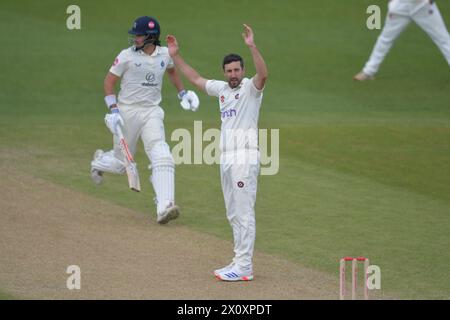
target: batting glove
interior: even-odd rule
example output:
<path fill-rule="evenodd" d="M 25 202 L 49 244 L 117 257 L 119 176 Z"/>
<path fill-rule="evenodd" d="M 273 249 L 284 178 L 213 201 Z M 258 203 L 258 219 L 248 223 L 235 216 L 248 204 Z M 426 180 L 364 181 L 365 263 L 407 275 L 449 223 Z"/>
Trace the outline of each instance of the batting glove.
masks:
<path fill-rule="evenodd" d="M 105 117 L 105 123 L 106 125 L 113 135 L 117 135 L 117 125 L 119 125 L 123 126 L 124 124 L 123 118 L 121 116 L 119 112 L 118 108 L 112 108 L 110 113 L 106 114 Z"/>
<path fill-rule="evenodd" d="M 183 90 L 178 93 L 178 98 L 180 99 L 180 103 L 181 107 L 185 110 L 190 110 L 195 111 L 198 109 L 199 105 L 199 99 L 195 92 L 190 90 L 189 91 Z"/>

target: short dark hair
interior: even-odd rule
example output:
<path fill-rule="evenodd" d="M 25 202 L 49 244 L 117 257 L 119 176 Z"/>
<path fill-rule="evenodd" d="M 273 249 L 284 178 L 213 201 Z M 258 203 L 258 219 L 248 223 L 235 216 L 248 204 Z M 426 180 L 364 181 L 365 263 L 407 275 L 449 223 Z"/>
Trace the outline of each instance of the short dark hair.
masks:
<path fill-rule="evenodd" d="M 244 69 L 244 63 L 242 57 L 237 54 L 231 53 L 233 54 L 229 54 L 224 57 L 222 66 L 224 70 L 225 65 L 226 65 L 233 62 L 239 61 L 242 69 L 243 67 Z"/>

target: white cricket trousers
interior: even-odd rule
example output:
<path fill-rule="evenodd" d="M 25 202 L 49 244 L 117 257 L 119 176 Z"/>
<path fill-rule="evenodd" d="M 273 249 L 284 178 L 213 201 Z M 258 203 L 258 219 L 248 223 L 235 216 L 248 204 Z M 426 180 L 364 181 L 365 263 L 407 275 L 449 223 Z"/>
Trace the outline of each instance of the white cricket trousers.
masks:
<path fill-rule="evenodd" d="M 163 122 L 164 118 L 164 112 L 162 108 L 158 106 L 154 106 L 150 107 L 146 106 L 124 105 L 122 103 L 119 107 L 120 113 L 124 121 L 123 135 L 129 146 L 131 152 L 134 156 L 136 149 L 138 140 L 141 138 L 146 153 L 150 161 L 152 160 L 151 150 L 156 143 L 160 141 L 165 142 L 165 134 Z M 119 159 L 123 159 L 117 136 L 114 134 L 114 156 Z"/>
<path fill-rule="evenodd" d="M 150 106 L 127 105 L 121 104 L 117 106 L 124 121 L 123 131 L 124 137 L 128 144 L 130 152 L 134 155 L 136 151 L 137 144 L 139 137 L 142 140 L 146 154 L 151 163 L 152 174 L 150 180 L 153 186 L 156 195 L 157 213 L 162 214 L 168 206 L 174 204 L 175 185 L 174 181 L 175 167 L 173 158 L 168 145 L 165 140 L 165 135 L 163 122 L 164 116 L 164 112 L 162 108 L 158 106 Z M 99 170 L 114 173 L 124 173 L 123 155 L 120 149 L 118 137 L 114 134 L 113 143 L 113 150 L 104 153 L 98 158 L 93 160 L 92 167 Z"/>
<path fill-rule="evenodd" d="M 227 218 L 232 228 L 234 241 L 234 255 L 233 262 L 241 268 L 252 269 L 252 262 L 256 232 L 255 211 L 255 207 L 257 188 L 257 180 L 260 168 L 258 151 L 252 151 L 252 161 L 229 161 L 230 157 L 243 159 L 242 154 L 249 151 L 241 150 L 224 153 L 222 153 L 220 169 L 221 175 L 221 181 L 225 204 Z"/>
<path fill-rule="evenodd" d="M 410 15 L 393 12 L 389 10 L 386 19 L 384 27 L 377 41 L 370 57 L 363 69 L 363 73 L 373 76 L 378 72 L 381 64 L 391 48 L 394 42 L 413 20 L 418 26 L 424 30 L 438 47 L 444 56 L 450 67 L 450 36 L 436 3 L 432 4 L 428 3 L 415 11 Z"/>

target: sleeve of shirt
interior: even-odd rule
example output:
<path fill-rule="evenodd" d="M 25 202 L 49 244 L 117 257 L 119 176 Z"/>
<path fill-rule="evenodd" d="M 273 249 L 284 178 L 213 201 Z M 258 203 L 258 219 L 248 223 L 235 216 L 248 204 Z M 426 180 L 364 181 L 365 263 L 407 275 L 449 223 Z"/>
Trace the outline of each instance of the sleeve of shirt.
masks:
<path fill-rule="evenodd" d="M 223 86 L 222 81 L 212 80 L 207 80 L 205 87 L 206 91 L 209 96 L 213 96 L 218 97 L 220 93 L 220 90 L 222 87 Z"/>
<path fill-rule="evenodd" d="M 169 56 L 167 64 L 167 68 L 174 68 L 175 66 L 175 65 L 171 57 Z"/>
<path fill-rule="evenodd" d="M 110 72 L 117 76 L 121 77 L 126 70 L 127 68 L 127 61 L 126 56 L 124 51 L 122 51 L 115 59 L 113 63 L 113 64 L 109 70 L 109 72 Z"/>
<path fill-rule="evenodd" d="M 251 94 L 252 95 L 257 98 L 261 97 L 262 94 L 265 88 L 264 86 L 261 90 L 257 89 L 253 81 L 254 77 L 253 77 L 247 82 L 249 82 L 248 87 L 248 89 Z"/>
<path fill-rule="evenodd" d="M 170 57 L 168 48 L 163 46 L 160 46 L 159 49 L 161 53 L 165 56 L 166 56 L 165 61 L 168 69 L 176 67 L 175 66 L 175 65 L 171 57 Z"/>

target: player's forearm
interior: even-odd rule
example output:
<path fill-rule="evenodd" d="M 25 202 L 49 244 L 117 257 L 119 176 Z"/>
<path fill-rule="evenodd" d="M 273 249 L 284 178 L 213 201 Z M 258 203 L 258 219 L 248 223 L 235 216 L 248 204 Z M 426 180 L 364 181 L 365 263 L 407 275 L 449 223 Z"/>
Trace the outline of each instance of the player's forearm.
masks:
<path fill-rule="evenodd" d="M 110 109 L 115 108 L 117 107 L 117 103 L 114 90 L 116 82 L 120 78 L 110 73 L 108 73 L 105 78 L 104 81 L 104 89 L 105 101 L 107 105 Z"/>
<path fill-rule="evenodd" d="M 256 73 L 260 79 L 265 79 L 268 77 L 268 73 L 267 66 L 264 60 L 257 47 L 255 45 L 249 47 L 252 56 L 256 71 Z"/>
<path fill-rule="evenodd" d="M 110 73 L 108 73 L 105 78 L 104 81 L 104 90 L 105 96 L 115 94 L 115 85 L 117 81 L 118 77 L 115 76 Z"/>
<path fill-rule="evenodd" d="M 168 69 L 169 80 L 170 80 L 172 84 L 176 87 L 178 93 L 179 92 L 183 90 L 184 90 L 184 86 L 180 77 L 176 69 L 174 68 L 170 69 Z"/>
<path fill-rule="evenodd" d="M 177 67 L 183 74 L 193 85 L 198 86 L 201 77 L 199 73 L 185 62 L 183 58 L 178 54 L 172 58 L 174 62 Z M 199 88 L 203 90 L 203 88 L 199 87 Z"/>

